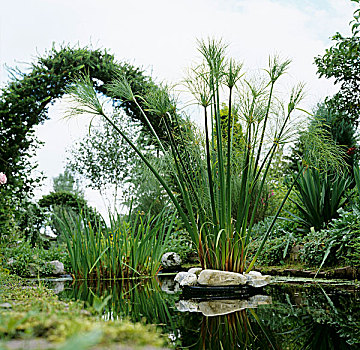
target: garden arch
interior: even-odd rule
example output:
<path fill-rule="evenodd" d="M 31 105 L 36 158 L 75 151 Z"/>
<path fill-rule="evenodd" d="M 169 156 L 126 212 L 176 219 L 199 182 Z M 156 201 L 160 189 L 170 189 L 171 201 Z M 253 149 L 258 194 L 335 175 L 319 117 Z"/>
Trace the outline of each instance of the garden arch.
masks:
<path fill-rule="evenodd" d="M 85 74 L 90 76 L 97 91 L 115 99 L 118 98 L 107 91 L 106 84 L 120 74 L 125 74 L 132 86 L 133 92 L 141 94 L 145 90 L 155 86 L 150 77 L 143 75 L 143 71 L 128 64 L 116 62 L 114 57 L 105 50 L 93 50 L 86 48 L 74 48 L 67 46 L 58 50 L 54 47 L 43 57 L 39 57 L 36 63 L 31 64 L 29 73 L 24 73 L 16 69 L 12 70 L 12 79 L 8 85 L 1 90 L 0 103 L 0 159 L 1 171 L 7 174 L 9 185 L 27 191 L 24 161 L 31 152 L 31 148 L 34 144 L 34 127 L 48 119 L 48 105 L 65 94 L 67 86 L 77 77 Z M 119 106 L 132 118 L 144 122 L 143 118 L 133 102 L 120 101 Z M 156 131 L 161 135 L 166 135 L 160 123 L 153 120 Z M 146 123 L 142 123 L 146 132 L 147 127 Z"/>

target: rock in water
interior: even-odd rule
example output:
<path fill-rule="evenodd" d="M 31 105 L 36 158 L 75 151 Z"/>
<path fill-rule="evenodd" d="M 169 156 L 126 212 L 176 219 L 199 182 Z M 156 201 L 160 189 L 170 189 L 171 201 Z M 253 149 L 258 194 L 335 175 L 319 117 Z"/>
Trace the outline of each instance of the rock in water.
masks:
<path fill-rule="evenodd" d="M 180 267 L 181 265 L 181 259 L 179 255 L 177 253 L 173 252 L 168 252 L 163 255 L 161 261 L 163 267 L 167 270 L 174 270 Z"/>
<path fill-rule="evenodd" d="M 197 267 L 193 268 L 191 268 L 187 271 L 190 273 L 193 273 L 197 276 L 201 273 L 202 269 L 203 268 Z"/>
<path fill-rule="evenodd" d="M 256 307 L 260 305 L 267 305 L 272 304 L 272 297 L 267 295 L 253 295 L 249 300 L 250 303 Z"/>
<path fill-rule="evenodd" d="M 249 276 L 258 277 L 262 277 L 262 276 L 261 272 L 253 270 L 248 273 Z"/>
<path fill-rule="evenodd" d="M 260 272 L 256 271 L 251 271 L 247 274 L 244 274 L 247 280 L 247 284 L 253 287 L 258 288 L 263 287 L 267 285 L 271 282 L 271 276 L 267 275 L 262 275 Z"/>
<path fill-rule="evenodd" d="M 181 282 L 188 274 L 188 272 L 185 272 L 181 271 L 183 272 L 178 272 L 174 279 L 175 282 L 181 283 Z"/>
<path fill-rule="evenodd" d="M 180 285 L 181 286 L 193 286 L 197 284 L 197 276 L 193 273 L 187 273 L 187 275 L 181 280 Z"/>
<path fill-rule="evenodd" d="M 4 308 L 7 309 L 12 308 L 12 305 L 9 303 L 2 303 L 1 305 L 0 303 L 0 308 Z"/>
<path fill-rule="evenodd" d="M 47 263 L 47 264 L 52 266 L 53 268 L 53 275 L 61 275 L 65 274 L 64 265 L 63 263 L 57 260 L 55 260 Z"/>
<path fill-rule="evenodd" d="M 247 283 L 247 278 L 242 274 L 237 273 L 233 272 L 214 270 L 207 269 L 200 272 L 198 279 L 198 283 L 202 285 L 215 286 L 224 286 L 239 285 L 243 285 Z"/>

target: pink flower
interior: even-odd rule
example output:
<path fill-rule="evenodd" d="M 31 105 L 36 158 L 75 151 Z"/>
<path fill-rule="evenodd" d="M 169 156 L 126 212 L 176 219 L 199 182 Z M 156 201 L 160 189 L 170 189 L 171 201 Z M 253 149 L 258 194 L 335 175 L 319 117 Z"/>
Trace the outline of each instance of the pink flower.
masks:
<path fill-rule="evenodd" d="M 0 173 L 0 185 L 3 185 L 7 183 L 7 178 L 5 174 L 1 172 Z"/>

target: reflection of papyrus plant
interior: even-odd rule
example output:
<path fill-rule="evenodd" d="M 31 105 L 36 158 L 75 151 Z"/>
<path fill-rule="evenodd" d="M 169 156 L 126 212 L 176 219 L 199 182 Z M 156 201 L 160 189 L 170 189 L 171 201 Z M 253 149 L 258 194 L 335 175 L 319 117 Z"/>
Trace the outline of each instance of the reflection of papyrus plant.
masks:
<path fill-rule="evenodd" d="M 87 77 L 68 91 L 79 104 L 71 110 L 72 115 L 87 112 L 101 115 L 119 132 L 135 151 L 159 181 L 177 209 L 185 227 L 198 251 L 202 267 L 242 272 L 251 269 L 260 253 L 291 190 L 291 185 L 265 234 L 257 252 L 251 261 L 247 262 L 247 258 L 257 206 L 261 206 L 261 196 L 272 161 L 279 146 L 287 143 L 292 116 L 303 96 L 303 85 L 299 84 L 291 90 L 289 101 L 286 106 L 281 105 L 274 95 L 274 87 L 278 80 L 286 71 L 290 61 L 281 62 L 278 57 L 270 58 L 266 76 L 267 81 L 259 85 L 246 80 L 242 81 L 242 65 L 227 59 L 225 55 L 226 47 L 220 40 L 199 41 L 199 50 L 205 61 L 193 70 L 186 80 L 186 84 L 194 95 L 204 114 L 205 139 L 202 143 L 195 140 L 195 133 L 190 123 L 179 117 L 175 103 L 167 87 L 156 87 L 145 96 L 135 96 L 126 77 L 118 77 L 109 88 L 122 98 L 136 103 L 153 133 L 163 155 L 170 158 L 171 173 L 170 180 L 158 172 L 139 149 L 103 110 Z M 234 121 L 232 120 L 234 105 L 239 115 L 244 133 L 244 145 L 242 155 L 241 169 L 234 173 L 233 140 Z M 148 111 L 157 115 L 166 128 L 168 135 L 167 143 L 162 142 L 156 133 L 147 116 Z M 232 177 L 237 177 L 241 183 L 238 193 L 239 208 L 235 218 L 232 214 Z M 221 123 L 220 107 L 224 91 L 228 92 L 227 103 L 228 116 L 225 139 Z M 140 99 L 146 102 L 143 110 L 138 102 Z"/>

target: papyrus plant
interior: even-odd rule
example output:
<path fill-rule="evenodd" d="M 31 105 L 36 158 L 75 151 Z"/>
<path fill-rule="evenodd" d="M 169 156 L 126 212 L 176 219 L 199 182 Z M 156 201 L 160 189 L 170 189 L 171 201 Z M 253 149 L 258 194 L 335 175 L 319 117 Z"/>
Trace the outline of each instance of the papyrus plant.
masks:
<path fill-rule="evenodd" d="M 252 269 L 292 188 L 290 187 L 278 209 L 266 233 L 258 250 L 251 261 L 247 261 L 256 210 L 261 200 L 261 194 L 278 146 L 286 142 L 293 114 L 303 96 L 303 85 L 299 84 L 291 90 L 287 105 L 279 104 L 279 100 L 274 96 L 276 83 L 286 71 L 290 63 L 288 60 L 281 62 L 277 57 L 269 58 L 269 67 L 265 70 L 267 81 L 261 85 L 251 83 L 242 77 L 242 66 L 225 55 L 226 47 L 221 41 L 210 40 L 199 42 L 199 50 L 205 62 L 192 70 L 192 76 L 185 81 L 203 111 L 205 129 L 203 142 L 197 142 L 193 128 L 184 118 L 180 118 L 169 87 L 157 87 L 143 96 L 135 96 L 125 76 L 117 77 L 108 88 L 115 96 L 134 102 L 138 107 L 154 136 L 161 155 L 171 158 L 171 177 L 165 177 L 156 170 L 141 151 L 103 109 L 88 77 L 73 86 L 69 91 L 77 105 L 71 110 L 71 114 L 91 113 L 105 118 L 124 138 L 135 151 L 161 184 L 176 208 L 180 217 L 198 251 L 202 267 L 241 272 Z M 242 152 L 241 169 L 235 173 L 233 163 L 238 160 L 234 158 L 233 130 L 234 126 L 233 113 L 235 107 L 239 113 L 244 131 L 244 148 Z M 168 137 L 166 142 L 161 141 L 147 117 L 150 112 L 157 115 L 162 123 L 166 126 Z M 232 214 L 232 184 L 235 176 L 241 183 L 237 199 L 241 204 L 235 218 Z M 220 110 L 223 94 L 227 94 L 226 98 L 228 111 L 226 138 L 222 137 Z M 142 108 L 139 102 L 144 100 L 146 108 Z M 256 185 L 258 190 L 253 191 Z"/>

